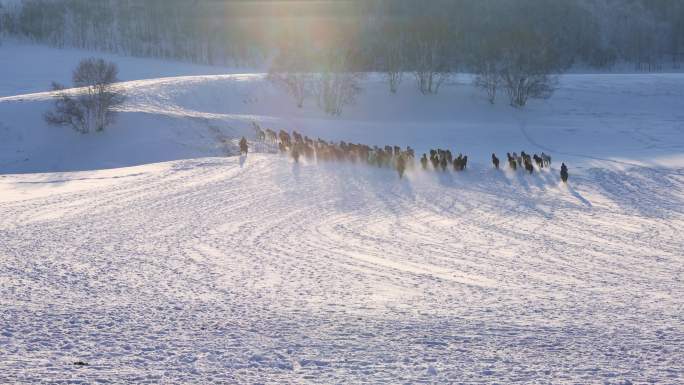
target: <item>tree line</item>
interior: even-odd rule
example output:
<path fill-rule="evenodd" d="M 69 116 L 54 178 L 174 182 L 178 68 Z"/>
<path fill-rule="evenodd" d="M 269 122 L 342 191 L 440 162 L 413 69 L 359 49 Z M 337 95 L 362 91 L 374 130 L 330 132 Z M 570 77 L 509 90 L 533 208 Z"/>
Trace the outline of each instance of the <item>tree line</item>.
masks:
<path fill-rule="evenodd" d="M 432 61 L 439 61 L 441 66 L 466 70 L 479 63 L 480 56 L 491 54 L 498 44 L 508 44 L 510 39 L 521 39 L 536 43 L 541 39 L 552 57 L 565 65 L 578 63 L 607 69 L 619 61 L 631 63 L 639 70 L 652 71 L 671 66 L 679 67 L 684 53 L 684 2 L 677 0 L 439 0 L 424 1 L 404 0 L 362 0 L 297 2 L 194 0 L 24 0 L 0 5 L 0 29 L 5 33 L 61 47 L 66 46 L 117 52 L 130 55 L 172 58 L 207 64 L 250 65 L 267 63 L 287 39 L 302 39 L 316 46 L 329 46 L 337 43 L 333 31 L 344 31 L 360 53 L 362 69 L 375 70 L 407 60 L 411 69 L 432 66 Z M 425 91 L 430 92 L 439 87 L 441 73 L 422 70 Z M 405 42 L 420 36 L 421 42 Z M 385 51 L 383 57 L 378 57 L 379 50 Z"/>
<path fill-rule="evenodd" d="M 546 98 L 552 95 L 559 75 L 574 65 L 609 69 L 617 63 L 630 63 L 638 71 L 660 71 L 666 68 L 679 68 L 684 52 L 684 2 L 679 0 L 433 0 L 426 2 L 410 0 L 362 0 L 298 2 L 195 0 L 25 0 L 0 8 L 0 29 L 3 33 L 61 47 L 68 46 L 142 56 L 177 59 L 213 65 L 268 66 L 270 79 L 288 92 L 299 108 L 311 96 L 327 114 L 339 115 L 345 105 L 352 103 L 361 90 L 361 80 L 367 72 L 380 72 L 386 76 L 389 92 L 396 93 L 406 77 L 413 77 L 420 93 L 427 95 L 435 94 L 456 71 L 475 74 L 474 84 L 482 89 L 492 104 L 502 97 L 513 107 L 524 107 L 530 98 Z"/>

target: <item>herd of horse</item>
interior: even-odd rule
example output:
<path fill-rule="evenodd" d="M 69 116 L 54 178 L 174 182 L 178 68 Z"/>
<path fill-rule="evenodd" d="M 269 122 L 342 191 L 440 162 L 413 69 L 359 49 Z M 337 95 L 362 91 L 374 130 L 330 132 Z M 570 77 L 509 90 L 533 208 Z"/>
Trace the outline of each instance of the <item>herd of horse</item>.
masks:
<path fill-rule="evenodd" d="M 415 151 L 409 146 L 405 149 L 395 146 L 388 146 L 381 147 L 362 144 L 347 143 L 342 140 L 338 143 L 325 141 L 319 138 L 314 140 L 295 131 L 291 133 L 281 129 L 278 133 L 270 129 L 262 129 L 257 123 L 253 123 L 257 141 L 277 146 L 280 152 L 289 154 L 297 163 L 302 155 L 309 160 L 315 159 L 323 161 L 341 161 L 362 162 L 379 167 L 390 167 L 395 169 L 402 179 L 406 170 L 413 167 L 415 162 Z M 422 169 L 426 171 L 430 168 L 444 172 L 451 166 L 455 172 L 462 171 L 467 168 L 468 156 L 460 153 L 455 157 L 450 150 L 436 149 L 430 149 L 429 154 L 422 154 L 420 161 Z M 519 155 L 515 152 L 506 154 L 509 168 L 515 171 L 519 168 L 524 169 L 531 174 L 535 171 L 535 163 L 539 170 L 550 168 L 552 160 L 550 156 L 544 153 L 531 155 L 522 151 Z M 561 164 L 561 179 L 567 183 L 568 175 L 567 165 Z M 496 169 L 500 169 L 500 159 L 493 153 L 491 157 L 493 165 Z M 240 143 L 240 152 L 247 154 L 247 142 L 243 137 Z"/>
<path fill-rule="evenodd" d="M 379 167 L 391 167 L 396 169 L 402 178 L 406 169 L 414 163 L 415 153 L 411 146 L 404 149 L 397 146 L 373 147 L 363 144 L 347 143 L 341 140 L 339 143 L 329 142 L 320 138 L 314 140 L 295 131 L 291 134 L 281 129 L 278 133 L 269 129 L 263 130 L 255 124 L 256 137 L 258 141 L 277 146 L 280 152 L 288 153 L 297 163 L 302 156 L 309 160 L 316 159 L 320 161 L 341 161 L 360 162 Z"/>

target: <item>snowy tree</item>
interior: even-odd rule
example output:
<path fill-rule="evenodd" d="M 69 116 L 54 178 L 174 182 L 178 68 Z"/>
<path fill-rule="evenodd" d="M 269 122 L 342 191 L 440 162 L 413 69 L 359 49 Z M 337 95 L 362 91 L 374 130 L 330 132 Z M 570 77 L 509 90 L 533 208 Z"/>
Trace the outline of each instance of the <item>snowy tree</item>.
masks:
<path fill-rule="evenodd" d="M 117 80 L 118 69 L 114 63 L 106 62 L 102 59 L 84 59 L 73 72 L 73 83 L 75 90 L 65 90 L 63 86 L 53 82 L 53 89 L 58 92 L 55 104 L 55 111 L 48 112 L 45 116 L 47 123 L 55 125 L 70 125 L 78 132 L 87 133 L 92 130 L 101 131 L 113 122 L 115 117 L 115 108 L 124 102 L 124 97 L 112 86 Z"/>

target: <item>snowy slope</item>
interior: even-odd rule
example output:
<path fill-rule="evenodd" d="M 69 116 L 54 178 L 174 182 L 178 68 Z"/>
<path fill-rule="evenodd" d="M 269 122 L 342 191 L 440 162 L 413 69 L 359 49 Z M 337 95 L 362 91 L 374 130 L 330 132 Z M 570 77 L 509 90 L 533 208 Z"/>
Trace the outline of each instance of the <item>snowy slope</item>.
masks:
<path fill-rule="evenodd" d="M 597 168 L 573 179 L 571 187 L 561 186 L 555 173 L 531 177 L 483 169 L 455 175 L 413 173 L 400 182 L 393 171 L 341 164 L 295 164 L 280 155 L 251 155 L 242 160 L 236 157 L 181 161 L 105 171 L 3 176 L 0 180 L 0 315 L 0 383 L 50 381 L 164 383 L 539 383 L 676 384 L 684 382 L 684 271 L 682 229 L 684 225 L 684 172 L 667 174 L 641 169 L 626 174 Z M 71 364 L 80 359 L 91 365 L 82 369 Z"/>
<path fill-rule="evenodd" d="M 37 44 L 31 44 L 21 40 L 9 38 L 3 40 L 0 46 L 0 68 L 2 72 L 0 78 L 0 97 L 43 91 L 49 88 L 51 82 L 55 81 L 67 85 L 71 83 L 71 72 L 83 58 L 100 57 L 116 63 L 119 69 L 119 78 L 125 81 L 185 75 L 202 75 L 241 72 L 237 69 L 213 66 L 208 66 L 144 58 L 127 57 L 103 52 L 96 52 L 71 48 L 61 49 L 52 48 Z"/>
<path fill-rule="evenodd" d="M 116 124 L 103 133 L 85 135 L 43 124 L 41 114 L 50 107 L 49 94 L 40 93 L 58 71 L 67 75 L 82 53 L 28 47 L 23 54 L 53 59 L 55 69 L 38 60 L 47 75 L 30 78 L 34 72 L 8 61 L 0 80 L 0 124 L 0 383 L 426 383 L 679 384 L 684 382 L 684 154 L 683 75 L 565 75 L 555 96 L 519 112 L 501 104 L 490 106 L 462 75 L 435 97 L 420 96 L 408 80 L 397 95 L 389 96 L 379 77 L 368 77 L 361 100 L 337 118 L 326 117 L 311 102 L 301 111 L 259 74 L 240 74 L 182 64 L 113 57 L 120 65 L 128 99 Z M 392 171 L 358 165 L 305 162 L 298 164 L 261 146 L 245 159 L 233 156 L 235 136 L 246 134 L 253 119 L 273 129 L 286 128 L 329 139 L 380 144 L 410 145 L 422 152 L 435 145 L 470 154 L 473 164 L 464 174 L 411 171 L 403 181 Z M 551 152 L 555 168 L 533 175 L 493 170 L 488 162 L 491 151 Z M 570 164 L 570 185 L 558 183 L 558 166 L 562 160 Z"/>
<path fill-rule="evenodd" d="M 221 156 L 234 150 L 224 142 L 236 136 L 254 134 L 248 129 L 253 119 L 275 129 L 296 129 L 312 136 L 372 144 L 410 145 L 420 151 L 439 146 L 470 154 L 474 162 L 487 167 L 492 150 L 502 155 L 509 151 L 550 152 L 556 159 L 568 162 L 573 171 L 596 165 L 621 168 L 639 165 L 661 168 L 684 166 L 684 74 L 596 75 L 568 75 L 563 77 L 558 92 L 549 101 L 533 101 L 527 109 L 520 111 L 510 108 L 502 99 L 495 107 L 488 104 L 480 92 L 472 87 L 468 76 L 458 76 L 436 96 L 424 96 L 417 92 L 412 78 L 408 77 L 398 95 L 390 95 L 380 76 L 370 76 L 364 84 L 365 90 L 355 105 L 346 109 L 341 117 L 331 118 L 322 113 L 310 99 L 302 111 L 280 90 L 268 83 L 261 74 L 196 75 L 206 67 L 161 62 L 153 60 L 109 57 L 120 65 L 128 100 L 117 124 L 101 134 L 80 135 L 65 127 L 48 127 L 42 120 L 43 113 L 50 109 L 49 93 L 25 93 L 28 87 L 14 83 L 48 86 L 52 79 L 68 76 L 80 57 L 91 56 L 88 52 L 54 50 L 40 47 L 33 50 L 10 44 L 0 49 L 32 56 L 35 63 L 46 63 L 29 70 L 18 61 L 9 61 L 0 80 L 0 89 L 15 89 L 15 94 L 0 97 L 0 173 L 67 171 L 100 169 L 206 156 Z M 140 80 L 154 72 L 175 76 Z M 33 77 L 25 74 L 30 71 L 40 74 Z"/>

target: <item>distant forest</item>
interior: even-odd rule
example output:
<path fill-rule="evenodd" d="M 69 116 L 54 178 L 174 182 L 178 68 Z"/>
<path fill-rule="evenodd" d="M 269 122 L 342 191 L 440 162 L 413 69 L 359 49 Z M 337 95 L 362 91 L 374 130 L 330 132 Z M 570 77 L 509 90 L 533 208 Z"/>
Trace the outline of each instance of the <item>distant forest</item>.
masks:
<path fill-rule="evenodd" d="M 684 57 L 684 0 L 441 0 L 277 1 L 163 0 L 26 0 L 0 3 L 0 33 L 9 36 L 17 36 L 58 47 L 73 47 L 121 53 L 127 55 L 177 59 L 205 64 L 246 66 L 269 65 L 282 51 L 304 46 L 311 50 L 354 50 L 354 69 L 365 71 L 386 70 L 389 62 L 400 60 L 403 68 L 410 71 L 421 65 L 420 60 L 436 61 L 448 71 L 469 70 L 482 64 L 483 59 L 500 49 L 522 46 L 535 47 L 544 52 L 539 57 L 554 61 L 554 69 L 578 65 L 609 69 L 617 63 L 628 63 L 639 71 L 657 71 L 679 67 Z"/>

